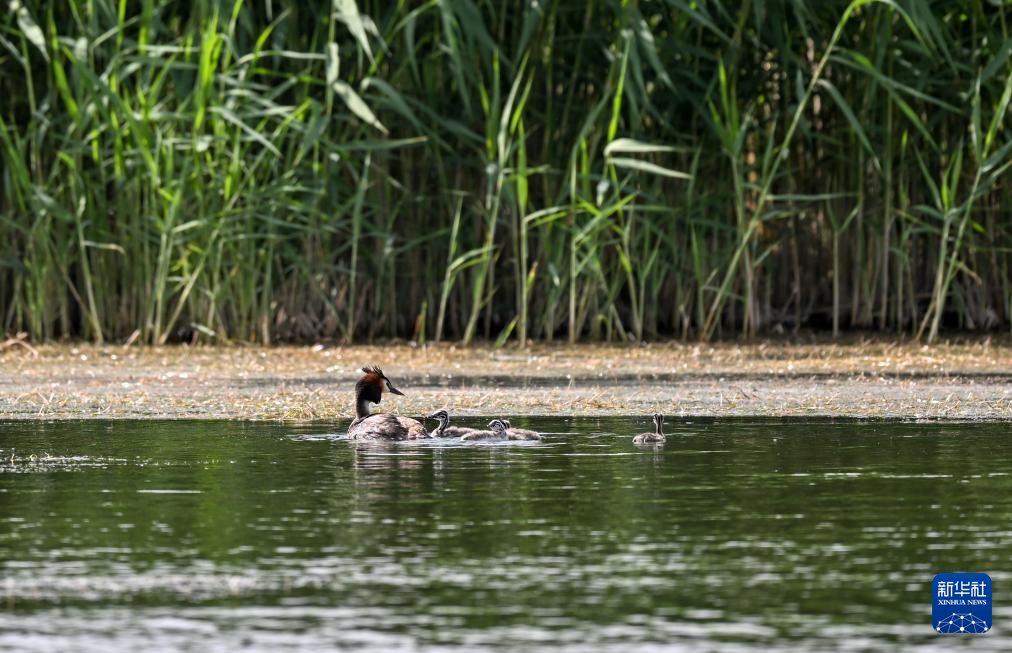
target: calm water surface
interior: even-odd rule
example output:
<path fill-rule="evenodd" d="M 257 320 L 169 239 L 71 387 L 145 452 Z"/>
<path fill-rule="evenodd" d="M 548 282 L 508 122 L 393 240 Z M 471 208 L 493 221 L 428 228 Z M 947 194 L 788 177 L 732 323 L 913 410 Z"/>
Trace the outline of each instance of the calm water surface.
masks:
<path fill-rule="evenodd" d="M 344 424 L 283 425 L 224 422 L 0 422 L 0 651 L 194 650 L 549 651 L 953 650 L 1012 650 L 1012 445 L 1007 424 L 954 424 L 671 420 L 666 447 L 636 448 L 630 438 L 650 425 L 647 418 L 513 420 L 549 433 L 543 443 L 361 445 L 339 437 Z M 987 572 L 995 584 L 995 628 L 984 636 L 938 636 L 930 630 L 930 578 L 942 571 Z"/>

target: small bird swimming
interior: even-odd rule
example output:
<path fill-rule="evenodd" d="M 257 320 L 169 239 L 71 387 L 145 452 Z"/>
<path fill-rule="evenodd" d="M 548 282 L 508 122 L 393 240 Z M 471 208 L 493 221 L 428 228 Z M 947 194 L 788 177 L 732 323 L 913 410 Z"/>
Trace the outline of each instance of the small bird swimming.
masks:
<path fill-rule="evenodd" d="M 370 414 L 370 404 L 380 404 L 384 390 L 394 394 L 403 396 L 403 392 L 395 388 L 379 367 L 374 365 L 361 368 L 364 374 L 355 384 L 356 417 L 348 428 L 349 438 L 363 440 L 404 440 L 421 439 L 430 437 L 423 424 L 417 420 L 384 413 Z"/>
<path fill-rule="evenodd" d="M 509 439 L 506 433 L 506 427 L 501 420 L 496 419 L 489 422 L 490 430 L 478 430 L 460 437 L 464 441 L 482 441 L 505 440 Z"/>
<path fill-rule="evenodd" d="M 507 435 L 510 440 L 542 440 L 542 435 L 538 432 L 532 430 L 512 427 L 509 419 L 501 418 L 499 419 L 505 426 Z"/>
<path fill-rule="evenodd" d="M 440 424 L 430 434 L 434 438 L 450 437 L 461 437 L 478 431 L 478 429 L 463 427 L 448 426 L 449 420 L 449 416 L 447 410 L 439 410 L 426 417 L 429 419 L 436 419 Z"/>
<path fill-rule="evenodd" d="M 647 432 L 636 435 L 633 440 L 633 444 L 657 444 L 664 443 L 666 440 L 662 427 L 664 418 L 663 415 L 658 413 L 653 415 L 653 420 L 655 427 L 655 432 L 651 433 Z"/>

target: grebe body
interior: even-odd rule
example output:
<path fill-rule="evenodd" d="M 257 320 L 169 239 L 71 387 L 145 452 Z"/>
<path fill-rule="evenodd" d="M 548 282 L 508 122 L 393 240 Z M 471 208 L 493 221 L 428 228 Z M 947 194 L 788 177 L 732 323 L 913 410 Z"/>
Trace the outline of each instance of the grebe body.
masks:
<path fill-rule="evenodd" d="M 633 444 L 658 444 L 666 442 L 666 438 L 663 432 L 663 415 L 659 414 L 653 414 L 653 420 L 655 427 L 655 432 L 651 433 L 641 433 L 635 436 L 633 440 Z"/>
<path fill-rule="evenodd" d="M 390 381 L 377 366 L 368 366 L 361 369 L 364 374 L 357 382 L 355 387 L 356 401 L 356 417 L 348 428 L 349 438 L 361 440 L 406 440 L 421 439 L 430 437 L 423 424 L 414 419 L 384 413 L 370 414 L 370 404 L 379 404 L 384 391 L 403 396 L 402 392 L 394 387 Z"/>
<path fill-rule="evenodd" d="M 478 431 L 478 429 L 463 427 L 448 426 L 449 416 L 447 410 L 440 410 L 428 416 L 428 419 L 436 419 L 440 424 L 429 434 L 433 437 L 438 438 L 459 438 Z"/>
<path fill-rule="evenodd" d="M 489 423 L 490 430 L 478 430 L 460 437 L 464 441 L 486 441 L 507 440 L 506 427 L 501 421 L 496 419 Z"/>
<path fill-rule="evenodd" d="M 515 428 L 511 426 L 510 420 L 506 419 L 499 419 L 505 425 L 507 437 L 511 440 L 542 440 L 542 436 L 539 432 L 527 429 Z"/>

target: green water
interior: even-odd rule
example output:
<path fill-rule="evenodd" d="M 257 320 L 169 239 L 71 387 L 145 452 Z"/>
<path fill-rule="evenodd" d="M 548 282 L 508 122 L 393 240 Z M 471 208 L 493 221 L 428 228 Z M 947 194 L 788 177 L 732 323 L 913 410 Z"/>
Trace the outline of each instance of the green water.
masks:
<path fill-rule="evenodd" d="M 650 425 L 647 418 L 513 420 L 549 433 L 542 443 L 362 445 L 339 437 L 344 424 L 287 425 L 214 422 L 0 422 L 0 651 L 212 650 L 506 651 L 937 650 L 1012 650 L 1010 571 L 1012 564 L 1012 450 L 1006 424 L 957 424 L 669 420 L 664 448 L 636 448 L 630 438 Z M 988 635 L 934 635 L 930 625 L 931 577 L 942 571 L 987 572 L 995 585 L 995 625 Z"/>

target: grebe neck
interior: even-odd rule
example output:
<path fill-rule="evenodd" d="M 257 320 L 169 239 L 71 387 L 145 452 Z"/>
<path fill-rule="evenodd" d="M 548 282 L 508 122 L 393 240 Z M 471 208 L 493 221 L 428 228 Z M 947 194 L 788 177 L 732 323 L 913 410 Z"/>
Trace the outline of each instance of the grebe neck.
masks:
<path fill-rule="evenodd" d="M 356 397 L 356 418 L 361 419 L 367 417 L 371 414 L 369 405 L 370 401 L 360 394 Z"/>

